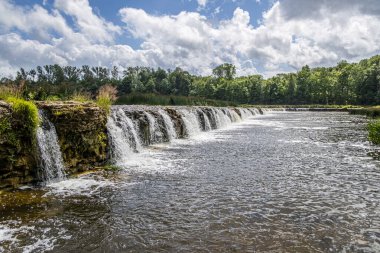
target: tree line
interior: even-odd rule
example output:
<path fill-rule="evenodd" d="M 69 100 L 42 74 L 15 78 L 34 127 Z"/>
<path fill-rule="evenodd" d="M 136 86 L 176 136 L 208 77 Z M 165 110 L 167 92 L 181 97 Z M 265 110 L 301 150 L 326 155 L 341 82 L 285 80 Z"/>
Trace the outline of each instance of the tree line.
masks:
<path fill-rule="evenodd" d="M 150 93 L 164 95 L 189 96 L 228 101 L 243 104 L 346 104 L 369 105 L 380 104 L 380 55 L 368 59 L 364 59 L 357 63 L 339 62 L 335 67 L 325 67 L 311 68 L 307 65 L 297 72 L 280 74 L 266 79 L 259 75 L 236 77 L 236 69 L 234 65 L 227 63 L 221 65 L 213 69 L 213 76 L 201 76 L 193 75 L 183 69 L 165 70 L 161 68 L 154 69 L 147 67 L 130 67 L 121 71 L 117 66 L 112 68 L 83 66 L 82 67 L 53 65 L 39 66 L 28 71 L 22 68 L 17 73 L 16 78 L 4 78 L 0 80 L 1 85 L 23 85 L 23 97 L 27 99 L 40 100 L 45 100 L 53 97 L 59 99 L 69 99 L 75 93 L 85 93 L 95 97 L 100 87 L 108 84 L 116 87 L 119 97 L 133 93 Z"/>

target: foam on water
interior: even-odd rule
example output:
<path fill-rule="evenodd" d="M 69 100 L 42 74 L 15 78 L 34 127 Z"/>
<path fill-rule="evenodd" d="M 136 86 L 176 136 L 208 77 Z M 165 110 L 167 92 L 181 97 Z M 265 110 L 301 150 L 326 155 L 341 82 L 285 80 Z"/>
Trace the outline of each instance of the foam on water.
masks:
<path fill-rule="evenodd" d="M 61 195 L 65 196 L 70 195 L 85 195 L 90 196 L 99 192 L 102 188 L 114 186 L 114 183 L 106 180 L 106 179 L 99 180 L 92 178 L 88 175 L 77 178 L 74 178 L 57 182 L 51 183 L 47 185 L 48 192 L 44 196 L 55 195 Z"/>

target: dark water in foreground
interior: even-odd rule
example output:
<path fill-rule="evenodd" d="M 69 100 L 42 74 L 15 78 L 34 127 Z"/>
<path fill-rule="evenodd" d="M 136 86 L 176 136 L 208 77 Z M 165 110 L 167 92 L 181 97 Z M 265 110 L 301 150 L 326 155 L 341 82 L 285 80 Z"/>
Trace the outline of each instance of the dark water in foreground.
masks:
<path fill-rule="evenodd" d="M 42 189 L 26 189 L 13 193 L 3 193 L 0 197 L 0 252 L 39 252 L 43 251 L 66 252 L 380 252 L 380 169 L 375 148 L 366 142 L 365 118 L 341 113 L 311 112 L 278 113 L 255 117 L 231 128 L 201 135 L 198 139 L 181 141 L 165 146 L 155 146 L 145 153 L 131 159 L 125 170 L 88 175 L 54 184 Z"/>

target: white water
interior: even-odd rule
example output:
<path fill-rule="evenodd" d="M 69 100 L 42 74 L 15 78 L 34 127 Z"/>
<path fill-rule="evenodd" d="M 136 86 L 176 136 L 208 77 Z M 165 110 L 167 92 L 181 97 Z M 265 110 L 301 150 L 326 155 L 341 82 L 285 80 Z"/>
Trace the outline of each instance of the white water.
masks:
<path fill-rule="evenodd" d="M 65 167 L 63 161 L 62 155 L 58 141 L 56 130 L 54 126 L 47 118 L 40 109 L 39 114 L 42 124 L 37 130 L 37 141 L 39 150 L 40 158 L 40 165 L 41 169 L 40 173 L 40 177 L 43 181 L 48 183 L 52 181 L 61 180 L 66 178 L 64 171 Z"/>
<path fill-rule="evenodd" d="M 203 116 L 205 121 L 205 131 L 209 131 L 212 130 L 211 124 L 207 115 L 202 111 Z"/>
<path fill-rule="evenodd" d="M 201 130 L 198 118 L 196 114 L 191 110 L 187 109 L 181 109 L 180 112 L 182 114 L 182 118 L 185 124 L 185 126 L 187 133 L 190 137 L 198 134 L 202 131 Z"/>
<path fill-rule="evenodd" d="M 177 134 L 175 130 L 174 125 L 170 117 L 167 113 L 167 112 L 161 109 L 159 109 L 158 112 L 160 114 L 164 121 L 165 127 L 166 130 L 168 135 L 169 141 L 173 140 L 173 139 L 177 138 Z"/>
<path fill-rule="evenodd" d="M 239 115 L 237 114 L 235 110 L 231 109 L 229 109 L 229 111 L 233 120 L 231 121 L 236 122 L 241 121 L 241 119 Z"/>
<path fill-rule="evenodd" d="M 158 142 L 161 138 L 162 140 L 162 134 L 159 130 L 156 120 L 153 116 L 153 115 L 148 112 L 144 112 L 148 120 L 149 124 L 149 128 L 150 138 L 149 140 L 150 144 L 151 144 Z"/>
<path fill-rule="evenodd" d="M 136 131 L 135 126 L 132 121 L 125 113 L 122 109 L 118 109 L 108 118 L 107 127 L 109 140 L 111 148 L 111 161 L 116 164 L 120 163 L 122 164 L 129 159 L 132 154 L 141 150 L 141 142 L 139 136 Z"/>
<path fill-rule="evenodd" d="M 216 110 L 215 108 L 216 114 L 216 118 L 217 116 L 220 126 L 217 128 L 222 128 L 226 127 L 230 122 L 231 124 L 231 120 L 228 117 L 228 116 L 223 113 L 221 109 L 217 108 Z"/>
<path fill-rule="evenodd" d="M 175 108 L 177 116 L 171 115 L 165 110 L 157 107 L 125 106 L 118 106 L 113 108 L 111 115 L 108 121 L 107 126 L 111 150 L 111 159 L 114 164 L 119 165 L 132 164 L 135 159 L 138 163 L 142 163 L 145 158 L 141 159 L 142 154 L 135 154 L 144 151 L 148 151 L 142 147 L 142 143 L 140 136 L 144 137 L 144 146 L 162 143 L 167 141 L 172 142 L 176 139 L 186 137 L 193 139 L 201 136 L 201 131 L 209 131 L 216 128 L 217 129 L 225 128 L 236 122 L 239 122 L 260 113 L 257 109 L 252 109 L 238 108 L 238 114 L 235 109 L 227 108 L 184 107 Z M 174 122 L 174 117 L 181 124 L 181 129 L 176 129 Z M 182 131 L 181 136 L 177 136 L 177 131 Z M 166 133 L 167 139 L 163 138 Z M 148 129 L 145 128 L 148 123 Z"/>

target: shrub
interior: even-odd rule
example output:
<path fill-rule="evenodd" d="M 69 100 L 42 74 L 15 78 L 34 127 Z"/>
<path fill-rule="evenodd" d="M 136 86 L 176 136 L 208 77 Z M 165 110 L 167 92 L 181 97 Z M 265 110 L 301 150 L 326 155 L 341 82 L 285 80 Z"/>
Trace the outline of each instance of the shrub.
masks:
<path fill-rule="evenodd" d="M 7 98 L 11 97 L 15 97 L 17 98 L 21 97 L 21 93 L 20 89 L 19 89 L 15 86 L 9 86 L 1 85 L 0 88 L 0 99 L 3 100 L 7 100 Z"/>
<path fill-rule="evenodd" d="M 368 137 L 370 141 L 374 144 L 379 145 L 380 143 L 380 120 L 376 120 L 371 122 L 368 124 L 368 130 L 369 132 Z"/>
<path fill-rule="evenodd" d="M 133 93 L 120 97 L 116 102 L 116 104 L 135 104 L 158 105 L 186 105 L 190 106 L 194 105 L 203 106 L 236 106 L 236 104 L 231 102 L 225 101 L 207 99 L 199 97 L 182 96 L 166 95 L 162 95 L 150 93 Z"/>
<path fill-rule="evenodd" d="M 92 100 L 91 94 L 86 92 L 78 92 L 76 91 L 71 97 L 70 99 L 74 101 L 83 102 L 87 102 Z"/>
<path fill-rule="evenodd" d="M 39 127 L 39 120 L 38 109 L 36 105 L 32 102 L 26 101 L 22 99 L 13 97 L 9 97 L 5 100 L 11 104 L 14 114 L 14 118 L 22 122 L 22 125 L 25 126 L 25 130 L 32 136 L 35 136 L 35 130 L 36 132 L 38 125 Z"/>
<path fill-rule="evenodd" d="M 117 98 L 117 89 L 114 87 L 110 85 L 105 85 L 101 87 L 100 88 L 98 92 L 96 103 L 98 104 L 98 106 L 104 109 L 108 112 L 110 111 L 110 108 L 112 104 Z"/>

